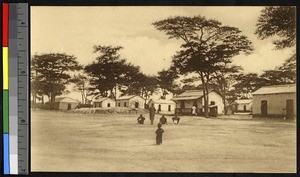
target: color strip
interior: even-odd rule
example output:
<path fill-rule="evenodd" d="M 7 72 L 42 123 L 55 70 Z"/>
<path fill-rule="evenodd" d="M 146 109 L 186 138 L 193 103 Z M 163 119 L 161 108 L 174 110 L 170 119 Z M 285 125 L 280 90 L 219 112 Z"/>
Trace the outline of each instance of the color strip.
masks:
<path fill-rule="evenodd" d="M 18 132 L 18 76 L 18 57 L 17 59 L 18 53 L 18 44 L 17 40 L 18 36 L 17 13 L 17 3 L 9 3 L 9 38 L 8 43 L 9 69 L 8 68 L 9 74 L 9 136 L 10 168 L 10 174 L 18 174 L 18 136 L 17 138 Z"/>
<path fill-rule="evenodd" d="M 8 90 L 8 47 L 3 47 L 2 49 L 3 51 L 2 56 L 3 54 L 3 90 Z"/>
<path fill-rule="evenodd" d="M 9 98 L 9 92 L 8 90 L 4 90 L 3 93 L 3 133 L 9 133 L 9 100 L 8 102 Z"/>
<path fill-rule="evenodd" d="M 3 163 L 4 167 L 3 165 L 4 169 L 4 174 L 10 174 L 10 170 L 9 155 L 9 135 L 7 134 L 3 134 L 3 145 L 4 155 L 3 153 L 4 159 L 4 165 Z"/>
<path fill-rule="evenodd" d="M 9 17 L 8 13 L 9 9 L 8 11 L 9 8 L 8 3 L 3 3 L 2 6 L 3 4 L 2 9 L 3 7 L 2 12 L 3 13 L 2 20 L 3 25 L 2 28 L 3 26 L 2 30 L 3 28 L 2 33 L 3 34 L 2 41 L 2 46 L 7 47 L 8 45 L 8 21 Z"/>

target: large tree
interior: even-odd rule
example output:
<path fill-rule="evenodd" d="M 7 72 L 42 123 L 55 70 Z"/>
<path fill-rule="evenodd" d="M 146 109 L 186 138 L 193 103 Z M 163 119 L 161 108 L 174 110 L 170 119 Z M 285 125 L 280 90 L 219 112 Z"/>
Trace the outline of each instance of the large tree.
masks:
<path fill-rule="evenodd" d="M 127 63 L 125 59 L 122 59 L 118 53 L 123 47 L 118 46 L 114 47 L 112 46 L 108 46 L 98 45 L 94 47 L 94 53 L 99 53 L 100 55 L 90 64 L 83 69 L 91 76 L 90 83 L 93 88 L 94 94 L 100 94 L 103 96 L 109 96 L 114 99 L 116 99 L 117 90 L 123 86 L 129 86 L 133 82 L 136 75 L 140 73 L 139 67 L 135 66 L 130 63 Z"/>
<path fill-rule="evenodd" d="M 69 84 L 71 77 L 70 72 L 79 70 L 82 68 L 74 56 L 65 54 L 57 53 L 51 53 L 49 54 L 34 55 L 31 61 L 31 67 L 33 76 L 32 86 L 36 93 L 41 93 L 39 94 L 47 95 L 51 103 L 55 103 L 55 97 L 64 93 L 67 84 Z"/>
<path fill-rule="evenodd" d="M 286 6 L 278 6 L 274 7 L 270 6 L 272 7 L 265 7 L 261 12 L 261 16 L 260 16 L 256 25 L 257 27 L 255 33 L 256 34 L 257 34 L 260 39 L 265 39 L 276 35 L 279 36 L 279 39 L 272 41 L 275 45 L 276 49 L 281 49 L 289 47 L 295 46 L 296 42 L 296 7 Z"/>
<path fill-rule="evenodd" d="M 220 68 L 215 64 L 226 61 L 230 62 L 233 57 L 243 52 L 248 54 L 252 49 L 252 43 L 248 40 L 246 36 L 242 35 L 240 30 L 237 28 L 223 25 L 216 20 L 207 19 L 201 16 L 188 17 L 176 16 L 177 17 L 172 17 L 153 23 L 156 29 L 164 32 L 171 38 L 180 39 L 183 43 L 181 46 L 181 50 L 174 56 L 172 61 L 175 67 L 178 68 L 181 74 L 188 73 L 193 73 L 197 74 L 201 80 L 204 97 L 204 111 L 206 118 L 208 115 L 208 107 L 209 103 L 208 94 L 210 90 L 209 84 L 213 73 Z"/>

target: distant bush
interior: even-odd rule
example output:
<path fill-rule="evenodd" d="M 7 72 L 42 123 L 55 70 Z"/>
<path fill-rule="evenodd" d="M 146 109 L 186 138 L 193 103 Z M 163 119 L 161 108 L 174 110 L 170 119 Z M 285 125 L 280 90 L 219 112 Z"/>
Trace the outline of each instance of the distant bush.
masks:
<path fill-rule="evenodd" d="M 90 104 L 80 104 L 76 107 L 77 109 L 84 108 L 92 108 L 94 106 Z"/>

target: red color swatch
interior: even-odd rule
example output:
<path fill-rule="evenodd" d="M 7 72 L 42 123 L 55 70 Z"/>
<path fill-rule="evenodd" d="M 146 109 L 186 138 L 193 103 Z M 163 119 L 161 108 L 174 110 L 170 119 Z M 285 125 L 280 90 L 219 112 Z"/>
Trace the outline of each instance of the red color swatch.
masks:
<path fill-rule="evenodd" d="M 3 31 L 2 42 L 3 40 L 2 45 L 4 47 L 8 47 L 8 33 L 9 35 L 8 31 L 9 25 L 8 27 L 9 23 L 8 25 L 9 18 L 9 14 L 7 13 L 9 13 L 8 9 L 9 11 L 9 7 L 8 3 L 3 3 L 2 6 L 3 4 L 2 8 L 3 7 L 2 11 L 3 13 L 3 17 L 2 15 L 3 21 L 2 19 L 3 26 L 2 26 L 3 28 L 2 33 Z"/>

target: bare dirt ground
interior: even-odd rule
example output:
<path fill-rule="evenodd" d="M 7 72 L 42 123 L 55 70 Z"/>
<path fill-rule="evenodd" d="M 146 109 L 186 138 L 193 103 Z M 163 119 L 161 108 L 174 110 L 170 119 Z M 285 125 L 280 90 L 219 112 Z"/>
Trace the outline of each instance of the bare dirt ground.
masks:
<path fill-rule="evenodd" d="M 273 173 L 284 172 L 296 172 L 296 122 L 269 121 L 257 119 L 253 120 L 246 116 L 241 119 L 208 119 L 197 117 L 182 117 L 179 125 L 171 124 L 171 117 L 167 116 L 169 124 L 162 127 L 165 131 L 162 145 L 155 145 L 155 135 L 156 125 L 149 125 L 149 116 L 145 114 L 146 120 L 145 125 L 136 125 L 136 119 L 139 115 L 101 114 L 85 114 L 43 111 L 31 111 L 31 165 L 32 171 L 94 172 L 269 172 Z M 157 124 L 159 115 L 155 116 Z"/>

